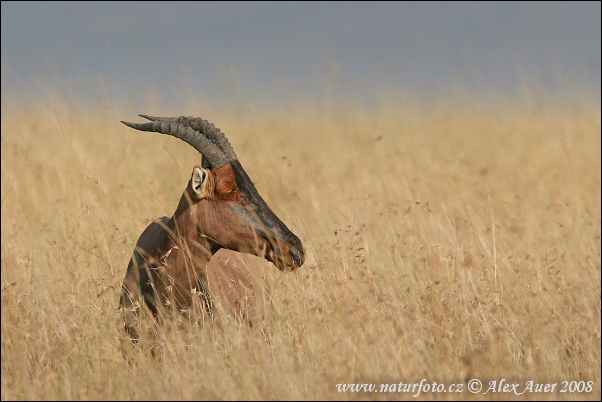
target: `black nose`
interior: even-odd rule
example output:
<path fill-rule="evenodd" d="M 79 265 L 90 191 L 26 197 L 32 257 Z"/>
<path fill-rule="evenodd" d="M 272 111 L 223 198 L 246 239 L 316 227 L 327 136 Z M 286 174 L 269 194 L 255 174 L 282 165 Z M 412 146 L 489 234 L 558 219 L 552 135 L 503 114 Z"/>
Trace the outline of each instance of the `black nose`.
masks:
<path fill-rule="evenodd" d="M 300 250 L 290 249 L 289 252 L 290 255 L 298 267 L 302 267 L 304 260 L 304 253 L 303 249 Z"/>

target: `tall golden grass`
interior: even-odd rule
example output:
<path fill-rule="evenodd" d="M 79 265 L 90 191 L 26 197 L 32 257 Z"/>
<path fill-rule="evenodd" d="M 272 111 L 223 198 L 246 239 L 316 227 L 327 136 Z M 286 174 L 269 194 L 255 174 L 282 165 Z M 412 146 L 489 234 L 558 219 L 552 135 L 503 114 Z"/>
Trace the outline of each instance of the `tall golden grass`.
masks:
<path fill-rule="evenodd" d="M 1 318 L 1 399 L 412 399 L 412 393 L 337 392 L 337 383 L 391 384 L 421 382 L 463 385 L 463 393 L 420 393 L 423 399 L 600 399 L 601 126 L 599 101 L 582 101 L 561 109 L 512 106 L 488 109 L 466 98 L 421 107 L 392 99 L 371 110 L 344 106 L 325 108 L 288 104 L 277 110 L 251 108 L 235 113 L 192 103 L 182 109 L 137 110 L 113 105 L 91 109 L 50 99 L 29 108 L 3 108 L 1 127 Z M 117 310 L 121 283 L 137 237 L 152 219 L 172 213 L 200 156 L 189 146 L 169 136 L 137 132 L 119 124 L 119 120 L 138 121 L 137 112 L 158 115 L 196 115 L 212 121 L 225 132 L 258 189 L 280 218 L 302 239 L 306 249 L 306 264 L 294 274 L 283 274 L 262 259 L 272 291 L 272 309 L 266 314 L 264 334 L 222 316 L 221 324 L 159 329 L 160 352 L 154 358 L 138 348 L 124 351 Z M 483 394 L 491 381 L 503 379 L 524 388 L 527 381 L 558 384 L 553 393 Z M 591 392 L 562 392 L 563 381 L 591 381 Z M 470 394 L 466 383 L 475 377 L 485 384 L 482 393 Z"/>

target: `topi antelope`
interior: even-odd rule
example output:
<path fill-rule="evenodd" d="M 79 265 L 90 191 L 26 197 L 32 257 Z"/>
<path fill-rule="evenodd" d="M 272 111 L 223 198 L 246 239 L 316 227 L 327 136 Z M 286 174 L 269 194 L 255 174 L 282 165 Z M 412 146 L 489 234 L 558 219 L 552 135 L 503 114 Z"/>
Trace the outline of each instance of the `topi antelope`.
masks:
<path fill-rule="evenodd" d="M 134 129 L 171 135 L 185 141 L 202 154 L 202 166 L 194 166 L 189 182 L 171 219 L 164 217 L 151 223 L 143 232 L 138 240 L 125 276 L 120 303 L 124 315 L 126 332 L 135 340 L 139 337 L 136 329 L 140 307 L 146 305 L 158 320 L 160 312 L 172 309 L 191 312 L 199 309 L 201 298 L 210 314 L 212 302 L 207 287 L 206 269 L 210 269 L 209 284 L 219 291 L 225 289 L 220 274 L 225 281 L 240 279 L 243 285 L 252 288 L 252 277 L 258 275 L 258 264 L 246 264 L 234 251 L 263 257 L 281 270 L 294 270 L 304 263 L 304 250 L 301 242 L 274 213 L 260 195 L 238 160 L 234 151 L 224 134 L 212 124 L 200 118 L 186 117 L 165 118 L 139 115 L 151 121 L 143 124 L 121 122 Z M 240 304 L 241 292 L 229 292 L 230 304 Z M 240 273 L 247 268 L 246 276 Z M 221 253 L 211 259 L 221 249 Z"/>

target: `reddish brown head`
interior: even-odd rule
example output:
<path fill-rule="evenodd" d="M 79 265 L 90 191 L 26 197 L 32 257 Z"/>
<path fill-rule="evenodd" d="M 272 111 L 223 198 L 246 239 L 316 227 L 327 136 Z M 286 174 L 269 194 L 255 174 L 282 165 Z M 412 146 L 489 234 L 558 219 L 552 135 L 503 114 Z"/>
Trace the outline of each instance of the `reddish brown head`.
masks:
<path fill-rule="evenodd" d="M 213 125 L 202 119 L 193 117 L 165 118 L 139 115 L 152 121 L 142 124 L 122 122 L 130 127 L 143 131 L 149 131 L 172 135 L 188 143 L 203 155 L 202 167 L 195 166 L 184 196 L 175 214 L 187 213 L 197 226 L 194 235 L 208 242 L 212 254 L 222 247 L 263 257 L 272 262 L 281 270 L 298 268 L 304 263 L 304 250 L 301 242 L 274 213 L 260 195 L 238 160 L 229 142 L 221 131 Z"/>

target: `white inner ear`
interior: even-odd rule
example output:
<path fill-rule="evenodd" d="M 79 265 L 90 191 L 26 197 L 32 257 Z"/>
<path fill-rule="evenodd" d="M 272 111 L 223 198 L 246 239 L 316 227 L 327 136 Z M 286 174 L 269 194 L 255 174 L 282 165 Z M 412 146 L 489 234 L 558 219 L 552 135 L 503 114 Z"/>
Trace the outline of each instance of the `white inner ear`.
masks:
<path fill-rule="evenodd" d="M 205 168 L 195 167 L 192 175 L 191 182 L 192 192 L 197 199 L 202 199 L 206 197 L 205 190 L 209 173 Z"/>

